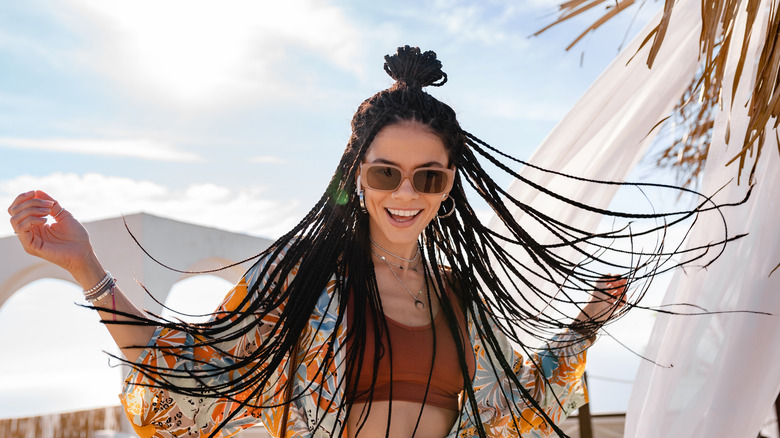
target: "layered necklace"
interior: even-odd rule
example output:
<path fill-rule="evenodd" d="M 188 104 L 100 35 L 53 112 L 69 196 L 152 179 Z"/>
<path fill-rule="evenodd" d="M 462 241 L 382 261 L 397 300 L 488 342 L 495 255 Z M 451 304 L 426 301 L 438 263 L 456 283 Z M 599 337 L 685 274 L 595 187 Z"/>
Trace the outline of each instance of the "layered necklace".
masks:
<path fill-rule="evenodd" d="M 381 246 L 377 243 L 369 236 L 372 244 L 380 250 L 397 259 L 411 264 L 406 268 L 398 264 L 390 263 L 385 256 L 380 255 L 376 251 L 372 249 L 372 253 L 385 263 L 392 274 L 407 293 L 413 298 L 415 307 L 421 310 L 425 308 L 424 302 L 420 299 L 423 291 L 422 287 L 416 295 L 411 291 L 394 270 L 393 265 L 401 270 L 405 269 L 412 270 L 416 272 L 419 265 L 420 251 L 418 246 L 415 256 L 410 259 L 405 258 L 391 252 Z M 411 263 L 415 263 L 414 267 L 412 267 Z"/>

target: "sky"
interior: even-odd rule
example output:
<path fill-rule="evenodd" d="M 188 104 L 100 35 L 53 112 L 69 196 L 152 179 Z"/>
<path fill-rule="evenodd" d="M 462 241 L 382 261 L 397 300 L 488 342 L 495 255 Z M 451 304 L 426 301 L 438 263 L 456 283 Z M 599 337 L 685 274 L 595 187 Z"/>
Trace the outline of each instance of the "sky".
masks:
<path fill-rule="evenodd" d="M 378 2 L 322 0 L 289 0 L 284 2 L 171 0 L 13 0 L 0 3 L 0 205 L 7 206 L 17 194 L 33 189 L 46 190 L 82 222 L 141 212 L 263 237 L 276 237 L 297 223 L 323 193 L 349 136 L 349 121 L 360 102 L 392 83 L 382 69 L 383 57 L 405 43 L 436 52 L 450 81 L 430 92 L 453 107 L 466 130 L 522 160 L 528 157 L 629 39 L 651 18 L 658 5 L 648 4 L 639 11 L 616 19 L 567 52 L 566 45 L 595 18 L 589 14 L 535 37 L 530 36 L 556 18 L 555 0 L 437 0 Z M 0 348 L 6 356 L 25 358 L 0 363 L 0 418 L 72 410 L 115 403 L 120 370 L 108 367 L 104 349 L 111 349 L 111 342 L 93 314 L 72 304 L 81 300 L 78 288 L 57 280 L 43 280 L 25 287 L 0 308 Z M 638 357 L 605 336 L 590 353 L 592 409 L 597 412 L 624 411 Z M 611 327 L 622 343 L 641 351 L 653 320 L 652 314 L 638 314 Z M 208 276 L 197 283 L 177 283 L 177 290 L 205 294 L 202 300 L 172 298 L 172 307 L 203 300 L 207 312 L 229 286 Z M 8 221 L 0 219 L 0 236 L 12 234 Z M 86 391 L 75 395 L 76 382 L 90 382 Z"/>

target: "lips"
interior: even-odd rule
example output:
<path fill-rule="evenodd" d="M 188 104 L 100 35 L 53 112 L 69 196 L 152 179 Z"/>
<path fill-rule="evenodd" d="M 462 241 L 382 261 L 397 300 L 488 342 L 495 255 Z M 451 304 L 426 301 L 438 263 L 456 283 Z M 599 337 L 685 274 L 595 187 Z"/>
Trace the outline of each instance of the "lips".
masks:
<path fill-rule="evenodd" d="M 409 222 L 413 221 L 422 210 L 418 209 L 414 210 L 406 210 L 390 209 L 386 209 L 386 210 L 390 217 L 395 221 L 401 223 Z"/>

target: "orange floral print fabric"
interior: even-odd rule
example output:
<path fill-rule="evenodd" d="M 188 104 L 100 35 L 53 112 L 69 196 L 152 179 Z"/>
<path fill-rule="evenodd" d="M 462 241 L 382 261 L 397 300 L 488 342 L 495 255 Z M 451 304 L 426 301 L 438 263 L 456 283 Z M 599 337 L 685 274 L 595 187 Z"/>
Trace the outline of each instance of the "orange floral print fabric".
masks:
<path fill-rule="evenodd" d="M 288 437 L 326 437 L 343 434 L 344 417 L 337 414 L 343 399 L 344 353 L 340 346 L 346 342 L 346 327 L 337 324 L 338 295 L 333 278 L 323 291 L 301 339 L 293 388 L 294 400 L 291 405 L 287 424 L 282 426 L 284 390 L 289 374 L 288 363 L 282 363 L 260 395 L 248 403 L 250 407 L 242 406 L 252 389 L 245 391 L 234 400 L 196 398 L 155 388 L 148 376 L 136 369 L 129 373 L 120 399 L 131 423 L 140 437 L 208 437 L 227 417 L 232 416 L 216 436 L 229 437 L 260 422 L 276 437 L 286 428 Z M 555 337 L 540 353 L 528 354 L 527 358 L 514 350 L 508 340 L 491 322 L 481 329 L 492 331 L 497 337 L 502 354 L 512 366 L 516 376 L 553 421 L 559 422 L 587 401 L 582 378 L 589 341 L 567 331 Z M 488 434 L 495 437 L 518 436 L 538 438 L 550 436 L 552 430 L 510 382 L 496 359 L 486 349 L 480 338 L 477 324 L 469 317 L 469 332 L 476 361 L 476 370 L 473 383 L 479 412 L 474 413 L 469 403 L 465 405 L 448 438 L 477 436 L 475 416 L 479 416 Z M 176 354 L 202 360 L 206 366 L 218 367 L 229 363 L 232 357 L 252 351 L 264 342 L 261 327 L 275 324 L 274 316 L 266 316 L 264 320 L 245 319 L 244 324 L 257 324 L 257 330 L 216 347 L 193 347 L 195 340 L 190 334 L 158 327 L 149 345 L 170 348 L 171 354 L 158 348 L 146 348 L 137 362 L 166 369 L 179 370 L 193 363 L 176 358 Z M 227 295 L 217 312 L 237 309 L 247 293 L 247 285 L 254 284 L 264 262 L 260 260 Z M 180 388 L 197 384 L 193 379 L 172 379 Z M 207 384 L 215 384 L 232 376 L 218 373 Z M 335 343 L 332 355 L 326 345 L 334 335 Z M 292 281 L 294 271 L 285 281 Z"/>

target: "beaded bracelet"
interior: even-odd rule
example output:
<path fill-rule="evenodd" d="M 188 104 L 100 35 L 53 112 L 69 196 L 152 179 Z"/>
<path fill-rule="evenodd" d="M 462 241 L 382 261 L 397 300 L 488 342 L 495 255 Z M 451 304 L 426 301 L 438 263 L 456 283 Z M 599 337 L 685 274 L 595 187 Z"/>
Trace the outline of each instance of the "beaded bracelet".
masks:
<path fill-rule="evenodd" d="M 110 294 L 112 299 L 112 310 L 116 311 L 116 306 L 114 293 L 114 289 L 116 285 L 116 281 L 110 272 L 106 271 L 106 276 L 94 287 L 84 292 L 85 299 L 92 304 L 102 301 L 106 296 Z M 111 318 L 116 322 L 116 314 L 114 313 Z"/>
<path fill-rule="evenodd" d="M 83 292 L 86 298 L 87 295 L 88 296 L 92 295 L 98 290 L 106 284 L 112 277 L 110 273 L 111 272 L 106 271 L 106 275 L 94 286 L 88 290 L 84 290 Z"/>
<path fill-rule="evenodd" d="M 111 274 L 107 271 L 105 276 L 97 285 L 90 289 L 84 292 L 84 296 L 86 300 L 92 303 L 102 300 L 109 293 L 113 290 L 115 280 Z"/>
<path fill-rule="evenodd" d="M 112 294 L 113 296 L 113 291 L 115 284 L 115 280 L 112 279 L 109 283 L 106 284 L 105 289 L 105 290 L 101 289 L 99 292 L 103 291 L 102 292 L 97 298 L 93 299 L 87 299 L 92 303 L 96 303 L 103 300 L 107 295 Z"/>

